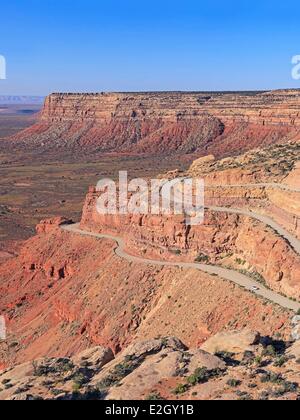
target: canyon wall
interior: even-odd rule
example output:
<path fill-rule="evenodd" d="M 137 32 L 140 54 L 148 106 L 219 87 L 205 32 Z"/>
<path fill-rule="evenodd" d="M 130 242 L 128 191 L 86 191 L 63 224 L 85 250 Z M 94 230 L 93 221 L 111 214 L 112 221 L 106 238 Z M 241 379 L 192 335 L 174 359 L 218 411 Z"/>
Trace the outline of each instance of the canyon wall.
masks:
<path fill-rule="evenodd" d="M 42 121 L 53 122 L 60 122 L 78 119 L 82 121 L 91 120 L 101 122 L 109 122 L 113 120 L 127 120 L 133 118 L 141 120 L 146 119 L 152 119 L 173 122 L 188 119 L 196 119 L 204 113 L 214 116 L 225 123 L 242 122 L 266 125 L 272 124 L 277 125 L 291 125 L 300 126 L 300 91 L 275 91 L 274 92 L 253 94 L 210 94 L 175 92 L 155 93 L 111 93 L 89 94 L 52 94 L 46 100 L 41 117 Z"/>

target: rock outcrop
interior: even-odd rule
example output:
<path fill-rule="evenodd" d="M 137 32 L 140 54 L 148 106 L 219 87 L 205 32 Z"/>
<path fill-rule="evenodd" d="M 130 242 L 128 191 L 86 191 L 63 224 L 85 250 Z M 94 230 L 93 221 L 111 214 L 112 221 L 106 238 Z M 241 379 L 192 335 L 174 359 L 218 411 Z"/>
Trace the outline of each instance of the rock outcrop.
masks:
<path fill-rule="evenodd" d="M 278 400 L 299 400 L 299 358 L 296 359 L 297 351 L 294 346 L 287 350 L 289 343 L 268 340 L 268 346 L 259 345 L 248 348 L 257 334 L 241 333 L 236 338 L 241 347 L 238 347 L 238 357 L 232 352 L 220 352 L 219 357 L 198 349 L 187 349 L 176 337 L 168 337 L 133 343 L 128 349 L 114 357 L 104 357 L 112 354 L 109 348 L 90 348 L 85 353 L 71 358 L 43 358 L 0 372 L 0 400 L 128 400 L 227 400 L 263 400 L 267 399 Z M 231 345 L 227 349 L 237 349 Z M 219 345 L 226 345 L 223 340 Z"/>
<path fill-rule="evenodd" d="M 209 339 L 202 345 L 201 349 L 209 353 L 214 354 L 220 352 L 235 353 L 233 354 L 242 353 L 254 350 L 254 345 L 259 344 L 260 336 L 258 332 L 247 330 L 242 331 L 222 332 L 217 334 Z"/>
<path fill-rule="evenodd" d="M 43 220 L 36 226 L 36 231 L 38 234 L 49 233 L 63 225 L 66 224 L 71 224 L 72 220 L 62 217 L 57 217 L 55 218 Z"/>

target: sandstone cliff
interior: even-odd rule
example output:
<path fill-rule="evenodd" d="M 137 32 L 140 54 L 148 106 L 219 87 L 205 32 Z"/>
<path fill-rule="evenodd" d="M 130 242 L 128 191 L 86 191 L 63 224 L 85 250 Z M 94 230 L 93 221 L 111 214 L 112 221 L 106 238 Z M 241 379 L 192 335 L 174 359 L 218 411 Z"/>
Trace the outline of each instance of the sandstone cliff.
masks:
<path fill-rule="evenodd" d="M 84 148 L 90 151 L 140 153 L 190 153 L 207 154 L 212 151 L 216 156 L 228 155 L 263 145 L 267 145 L 299 138 L 300 124 L 299 110 L 300 92 L 277 92 L 250 94 L 215 94 L 173 92 L 161 93 L 113 93 L 91 94 L 52 94 L 46 99 L 39 123 L 10 140 L 9 145 L 16 147 L 41 147 L 45 149 L 54 149 L 58 147 L 64 147 L 76 149 Z"/>

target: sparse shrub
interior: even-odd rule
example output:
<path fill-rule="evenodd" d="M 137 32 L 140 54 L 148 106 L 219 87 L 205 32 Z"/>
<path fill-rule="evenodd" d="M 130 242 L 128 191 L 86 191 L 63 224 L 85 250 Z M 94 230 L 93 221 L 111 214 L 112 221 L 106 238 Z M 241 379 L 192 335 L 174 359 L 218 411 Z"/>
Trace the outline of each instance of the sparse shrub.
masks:
<path fill-rule="evenodd" d="M 254 363 L 258 366 L 260 366 L 262 363 L 262 357 L 260 356 L 256 356 L 254 360 Z"/>
<path fill-rule="evenodd" d="M 74 370 L 74 365 L 71 360 L 62 358 L 57 361 L 53 368 L 55 371 L 55 373 L 65 373 L 70 372 L 73 368 Z"/>
<path fill-rule="evenodd" d="M 5 385 L 11 382 L 11 379 L 3 379 L 1 383 L 4 385 Z"/>
<path fill-rule="evenodd" d="M 268 383 L 268 382 L 276 384 L 281 385 L 284 381 L 281 375 L 273 372 L 268 372 L 261 377 L 261 382 L 264 383 Z"/>
<path fill-rule="evenodd" d="M 282 357 L 277 358 L 274 363 L 275 368 L 276 367 L 280 367 L 284 366 L 284 365 L 288 360 L 289 359 L 285 356 L 280 356 Z"/>
<path fill-rule="evenodd" d="M 76 373 L 73 378 L 73 391 L 79 390 L 84 384 L 88 382 L 87 378 L 82 374 L 84 373 Z"/>
<path fill-rule="evenodd" d="M 73 400 L 74 399 L 78 399 L 86 401 L 87 400 L 103 400 L 107 394 L 91 387 L 90 387 L 80 392 L 74 392 Z"/>
<path fill-rule="evenodd" d="M 188 387 L 189 388 L 187 384 L 178 384 L 175 389 L 174 388 L 173 394 L 178 395 L 183 394 L 188 391 Z"/>
<path fill-rule="evenodd" d="M 182 251 L 179 249 L 169 249 L 169 252 L 173 254 L 178 256 L 182 254 Z"/>
<path fill-rule="evenodd" d="M 198 263 L 208 263 L 210 260 L 209 256 L 208 256 L 204 254 L 200 253 L 195 259 L 195 262 Z"/>
<path fill-rule="evenodd" d="M 52 395 L 57 396 L 64 393 L 65 391 L 58 389 L 52 389 L 51 391 Z"/>
<path fill-rule="evenodd" d="M 167 337 L 163 337 L 161 341 L 162 341 L 162 345 L 163 347 L 167 347 L 168 345 L 168 338 Z"/>
<path fill-rule="evenodd" d="M 279 388 L 274 391 L 274 395 L 275 397 L 279 397 L 284 395 L 287 393 L 293 393 L 298 391 L 298 384 L 289 382 L 287 381 L 283 381 Z"/>
<path fill-rule="evenodd" d="M 192 375 L 187 378 L 187 382 L 191 385 L 194 386 L 200 383 L 203 383 L 207 381 L 208 372 L 206 368 L 198 368 Z"/>
<path fill-rule="evenodd" d="M 145 398 L 145 400 L 154 401 L 163 401 L 164 399 L 158 392 L 154 392 L 150 394 Z"/>
<path fill-rule="evenodd" d="M 277 353 L 275 347 L 272 345 L 267 346 L 263 351 L 262 354 L 263 357 L 268 357 L 266 356 L 272 357 L 276 357 Z"/>
<path fill-rule="evenodd" d="M 227 385 L 231 387 L 235 388 L 241 385 L 241 381 L 239 380 L 234 379 L 230 379 L 227 381 Z"/>
<path fill-rule="evenodd" d="M 123 379 L 131 373 L 140 366 L 144 359 L 143 357 L 137 358 L 131 357 L 133 356 L 128 356 L 124 362 L 117 365 L 102 381 L 97 384 L 97 389 L 101 391 L 117 384 Z"/>
<path fill-rule="evenodd" d="M 73 392 L 77 392 L 81 389 L 82 385 L 80 383 L 76 382 L 74 382 L 72 386 L 72 388 Z"/>
<path fill-rule="evenodd" d="M 201 368 L 197 368 L 193 374 L 187 378 L 187 383 L 193 386 L 194 386 L 198 384 L 204 383 L 209 381 L 211 378 L 219 376 L 223 371 L 219 369 L 208 370 L 207 368 L 203 367 Z"/>
<path fill-rule="evenodd" d="M 249 365 L 253 364 L 254 360 L 255 360 L 255 356 L 253 352 L 249 351 L 245 351 L 243 355 L 242 364 L 245 365 Z"/>
<path fill-rule="evenodd" d="M 68 372 L 74 368 L 74 366 L 72 362 L 68 359 L 63 359 L 63 358 L 58 360 L 58 361 L 48 365 L 38 365 L 38 363 L 34 362 L 32 363 L 34 371 L 33 375 L 39 377 L 42 376 L 46 376 L 50 374 L 62 374 Z"/>
<path fill-rule="evenodd" d="M 35 362 L 33 362 L 34 373 L 33 371 L 34 376 L 40 377 L 42 376 L 46 376 L 51 373 L 51 370 L 49 366 L 40 365 L 40 366 Z"/>
<path fill-rule="evenodd" d="M 253 400 L 252 396 L 247 393 L 243 393 L 243 395 L 240 395 L 238 399 L 240 401 L 251 401 Z"/>

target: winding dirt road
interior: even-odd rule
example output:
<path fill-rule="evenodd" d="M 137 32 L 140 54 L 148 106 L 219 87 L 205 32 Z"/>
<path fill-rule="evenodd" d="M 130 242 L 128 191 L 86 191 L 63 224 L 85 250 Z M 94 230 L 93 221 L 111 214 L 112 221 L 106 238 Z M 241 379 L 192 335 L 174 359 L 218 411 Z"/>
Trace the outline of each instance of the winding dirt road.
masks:
<path fill-rule="evenodd" d="M 218 266 L 214 266 L 195 263 L 188 263 L 170 262 L 147 259 L 140 257 L 133 256 L 125 252 L 125 243 L 123 239 L 119 237 L 110 235 L 99 234 L 79 229 L 80 224 L 74 224 L 72 225 L 62 225 L 61 228 L 65 231 L 75 234 L 92 237 L 100 239 L 104 239 L 113 240 L 117 245 L 115 249 L 116 255 L 132 263 L 145 264 L 164 267 L 174 267 L 186 269 L 196 269 L 212 275 L 217 275 L 242 287 L 286 309 L 297 312 L 300 308 L 300 303 L 294 302 L 287 298 L 273 291 L 266 288 L 259 283 L 236 271 L 223 268 Z M 231 209 L 224 209 L 227 211 L 231 211 Z"/>
<path fill-rule="evenodd" d="M 257 220 L 270 227 L 279 235 L 284 238 L 295 251 L 300 256 L 300 240 L 295 237 L 284 228 L 272 219 L 271 217 L 259 214 L 250 210 L 240 209 L 229 207 L 205 206 L 205 209 L 213 211 L 226 213 L 237 214 L 244 216 L 250 217 Z M 294 192 L 300 192 L 300 189 L 290 187 L 284 184 L 268 183 L 270 184 L 246 184 L 243 186 L 250 187 L 254 187 L 260 186 L 273 188 L 277 188 L 282 190 L 286 190 Z M 174 193 L 174 200 L 181 204 L 182 201 L 182 192 L 175 188 Z M 239 185 L 223 185 L 223 187 L 237 187 L 235 188 L 242 187 Z M 185 180 L 182 177 L 181 180 Z"/>
<path fill-rule="evenodd" d="M 206 209 L 218 212 L 232 213 L 250 217 L 255 219 L 261 222 L 270 227 L 278 234 L 285 239 L 296 252 L 300 255 L 300 240 L 296 238 L 280 225 L 274 221 L 274 220 L 267 216 L 262 215 L 255 213 L 250 210 L 237 209 L 229 207 L 205 206 Z"/>
<path fill-rule="evenodd" d="M 207 184 L 206 188 L 224 188 L 222 187 L 229 188 L 244 188 L 242 187 L 249 188 L 266 188 L 279 189 L 285 191 L 297 193 L 300 193 L 300 188 L 296 188 L 285 184 L 273 183 L 265 183 L 249 184 L 245 183 L 247 184 L 237 184 L 217 185 L 213 185 Z"/>
<path fill-rule="evenodd" d="M 233 282 L 238 285 L 253 293 L 285 308 L 296 312 L 300 310 L 300 303 L 291 300 L 265 287 L 260 283 L 237 271 L 216 266 L 197 263 L 175 262 L 171 262 L 147 259 L 131 255 L 125 252 L 125 241 L 120 237 L 109 235 L 95 233 L 79 229 L 79 224 L 73 225 L 63 225 L 62 229 L 66 231 L 85 236 L 89 236 L 101 239 L 106 239 L 113 240 L 117 245 L 115 249 L 115 254 L 131 263 L 145 264 L 166 267 L 175 267 L 185 269 L 197 269 L 212 275 L 216 275 L 226 280 Z M 229 207 L 207 206 L 204 208 L 212 211 L 237 214 L 253 218 L 272 228 L 276 233 L 285 239 L 298 255 L 300 255 L 300 241 L 291 234 L 279 224 L 269 217 L 250 211 L 252 210 L 237 209 Z M 247 184 L 246 186 L 264 187 L 275 188 L 295 192 L 300 192 L 300 189 L 294 188 L 287 185 L 274 183 L 270 184 L 263 183 L 259 184 Z M 238 185 L 228 185 L 231 187 L 241 187 Z M 175 199 L 177 193 L 175 189 Z"/>

